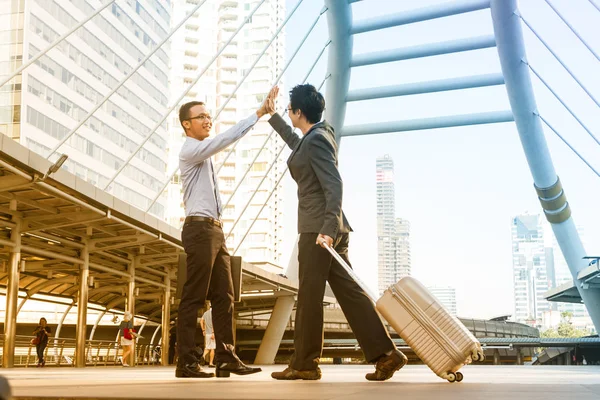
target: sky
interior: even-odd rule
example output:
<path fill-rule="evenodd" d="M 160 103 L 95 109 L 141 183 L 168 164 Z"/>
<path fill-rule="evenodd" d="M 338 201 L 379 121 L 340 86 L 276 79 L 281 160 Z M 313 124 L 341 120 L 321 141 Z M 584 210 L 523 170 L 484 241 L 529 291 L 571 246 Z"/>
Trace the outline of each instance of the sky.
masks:
<path fill-rule="evenodd" d="M 393 158 L 395 166 L 396 215 L 411 222 L 412 274 L 427 285 L 452 286 L 456 288 L 458 314 L 463 317 L 486 318 L 513 313 L 511 222 L 513 217 L 526 212 L 537 214 L 542 212 L 514 122 L 343 138 L 340 149 L 340 170 L 344 183 L 343 208 L 355 232 L 351 235 L 350 257 L 357 274 L 375 290 L 377 283 L 377 253 L 375 159 L 387 153 Z M 399 120 L 510 109 L 504 86 L 349 103 L 344 126 Z M 497 49 L 490 49 L 355 68 L 351 72 L 350 90 L 479 74 L 501 72 Z M 353 53 L 358 54 L 455 39 L 493 34 L 490 10 L 482 11 L 355 35 Z M 549 148 L 572 210 L 574 222 L 584 230 L 588 255 L 600 255 L 600 215 L 598 211 L 600 188 L 598 177 L 550 130 L 543 126 Z M 543 0 L 520 0 L 520 12 L 596 98 L 600 99 L 599 61 L 589 52 Z M 599 109 L 527 27 L 523 25 L 528 60 L 593 133 L 600 137 Z M 596 169 L 600 171 L 600 147 L 553 96 L 538 79 L 531 76 L 539 111 Z M 596 52 L 600 54 L 600 37 L 597 33 L 600 13 L 588 0 L 551 0 L 557 8 Z M 329 36 L 324 15 L 284 75 L 283 91 L 300 83 Z M 363 0 L 351 5 L 354 21 L 441 3 L 429 0 Z M 286 55 L 290 57 L 323 6 L 323 0 L 304 0 L 286 27 Z M 295 213 L 285 213 L 283 265 L 287 265 L 297 234 Z M 288 175 L 285 179 L 285 209 L 297 208 L 296 185 Z M 327 50 L 308 81 L 318 87 L 326 75 Z M 298 0 L 287 0 L 288 13 Z"/>

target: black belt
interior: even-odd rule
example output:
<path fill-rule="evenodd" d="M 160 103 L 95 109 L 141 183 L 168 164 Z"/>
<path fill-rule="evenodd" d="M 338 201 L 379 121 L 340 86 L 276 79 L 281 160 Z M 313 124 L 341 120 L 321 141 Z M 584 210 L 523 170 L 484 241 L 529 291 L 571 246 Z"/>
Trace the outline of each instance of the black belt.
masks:
<path fill-rule="evenodd" d="M 185 222 L 183 223 L 194 222 L 204 222 L 209 223 L 222 228 L 222 222 L 218 220 L 209 217 L 195 216 L 189 216 L 185 218 Z"/>

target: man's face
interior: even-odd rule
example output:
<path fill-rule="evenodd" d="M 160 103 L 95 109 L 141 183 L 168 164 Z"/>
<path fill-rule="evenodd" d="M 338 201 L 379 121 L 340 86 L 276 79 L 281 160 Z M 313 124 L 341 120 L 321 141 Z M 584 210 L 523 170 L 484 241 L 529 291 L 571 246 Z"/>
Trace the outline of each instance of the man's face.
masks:
<path fill-rule="evenodd" d="M 288 115 L 289 116 L 293 126 L 298 128 L 299 119 L 301 114 L 301 110 L 292 110 L 291 102 L 287 105 Z"/>
<path fill-rule="evenodd" d="M 203 140 L 209 137 L 210 131 L 212 127 L 212 119 L 205 106 L 203 105 L 195 105 L 188 111 L 188 119 L 182 122 L 184 127 L 185 127 L 187 136 L 194 138 L 198 140 Z"/>

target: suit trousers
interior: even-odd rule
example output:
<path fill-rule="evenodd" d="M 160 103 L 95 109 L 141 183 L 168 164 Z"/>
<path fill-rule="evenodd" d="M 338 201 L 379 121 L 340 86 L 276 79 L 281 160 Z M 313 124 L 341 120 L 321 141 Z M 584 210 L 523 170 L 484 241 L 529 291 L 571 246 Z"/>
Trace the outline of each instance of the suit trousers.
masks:
<path fill-rule="evenodd" d="M 199 309 L 203 307 L 207 298 L 211 301 L 213 316 L 213 323 L 216 343 L 215 362 L 234 362 L 235 358 L 231 351 L 225 346 L 233 344 L 233 314 L 234 306 L 230 256 L 228 252 L 222 228 L 208 222 L 192 221 L 184 224 L 182 235 L 182 241 L 187 257 L 187 278 L 183 287 L 181 299 L 178 311 L 177 328 L 177 347 L 179 362 L 188 363 L 195 361 L 194 350 L 198 316 Z"/>
<path fill-rule="evenodd" d="M 301 233 L 299 241 L 299 288 L 295 321 L 294 342 L 294 353 L 289 365 L 296 370 L 313 370 L 317 368 L 322 353 L 324 333 L 323 328 L 323 300 L 327 281 L 333 291 L 351 328 L 355 335 L 368 362 L 374 362 L 382 355 L 394 349 L 395 347 L 374 305 L 365 293 L 346 271 L 330 254 L 327 250 L 316 244 L 318 233 Z M 349 265 L 348 255 L 349 233 L 342 233 L 334 241 L 334 248 Z"/>

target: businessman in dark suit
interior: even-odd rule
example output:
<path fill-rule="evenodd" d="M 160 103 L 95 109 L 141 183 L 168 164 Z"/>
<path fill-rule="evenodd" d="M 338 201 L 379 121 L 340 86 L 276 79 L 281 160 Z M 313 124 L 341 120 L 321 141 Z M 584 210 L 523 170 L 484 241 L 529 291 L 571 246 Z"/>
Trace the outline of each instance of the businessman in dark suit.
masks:
<path fill-rule="evenodd" d="M 337 167 L 338 159 L 338 149 L 333 128 L 325 121 L 320 122 L 325 106 L 324 98 L 311 84 L 295 86 L 290 92 L 290 102 L 288 106 L 288 114 L 294 127 L 299 129 L 303 135 L 301 139 L 279 114 L 272 112 L 269 122 L 293 151 L 287 161 L 291 175 L 298 185 L 299 271 L 299 286 L 294 337 L 294 352 L 289 365 L 284 371 L 271 373 L 273 378 L 283 380 L 317 380 L 322 377 L 318 365 L 323 345 L 323 299 L 327 280 L 328 281 L 363 351 L 367 361 L 376 363 L 376 371 L 365 376 L 369 380 L 386 380 L 407 363 L 407 357 L 396 349 L 371 301 L 344 269 L 334 260 L 321 242 L 335 249 L 348 264 L 349 234 L 352 230 L 342 211 L 342 181 Z"/>

